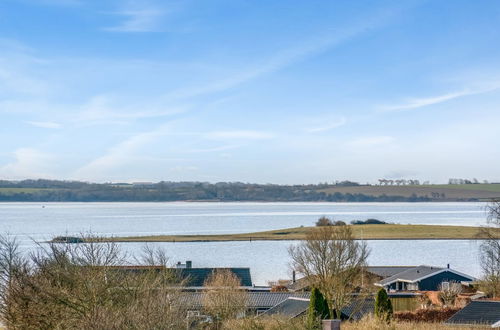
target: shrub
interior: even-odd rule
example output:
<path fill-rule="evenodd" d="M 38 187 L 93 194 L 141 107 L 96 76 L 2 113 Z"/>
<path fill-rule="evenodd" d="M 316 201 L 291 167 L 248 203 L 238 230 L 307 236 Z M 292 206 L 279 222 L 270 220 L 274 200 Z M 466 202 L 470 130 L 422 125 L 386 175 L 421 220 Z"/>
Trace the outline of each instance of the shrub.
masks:
<path fill-rule="evenodd" d="M 335 226 L 344 226 L 347 224 L 343 221 L 337 220 L 339 221 L 334 221 L 333 224 Z"/>
<path fill-rule="evenodd" d="M 322 217 L 318 219 L 316 223 L 316 226 L 332 226 L 333 224 L 332 220 L 326 217 Z"/>
<path fill-rule="evenodd" d="M 442 322 L 448 319 L 460 309 L 452 308 L 445 308 L 443 309 L 420 309 L 416 311 L 412 312 L 398 312 L 394 313 L 393 318 L 398 321 L 415 322 Z"/>
<path fill-rule="evenodd" d="M 376 219 L 368 219 L 364 221 L 362 220 L 355 220 L 351 221 L 351 224 L 354 225 L 374 224 L 387 224 L 387 222 Z"/>

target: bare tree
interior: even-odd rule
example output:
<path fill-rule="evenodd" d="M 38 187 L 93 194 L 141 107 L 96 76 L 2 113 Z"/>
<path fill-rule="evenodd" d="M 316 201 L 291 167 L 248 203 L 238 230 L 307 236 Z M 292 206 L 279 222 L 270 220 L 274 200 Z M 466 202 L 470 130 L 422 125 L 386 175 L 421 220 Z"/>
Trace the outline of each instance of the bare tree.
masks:
<path fill-rule="evenodd" d="M 439 296 L 445 306 L 451 307 L 454 306 L 457 297 L 462 291 L 462 287 L 461 283 L 454 281 L 451 281 L 447 282 L 442 282 L 439 286 L 439 292 L 440 290 Z"/>
<path fill-rule="evenodd" d="M 143 267 L 140 272 L 129 272 L 119 265 L 123 262 L 121 253 L 116 243 L 105 243 L 95 237 L 85 237 L 85 244 L 56 243 L 40 246 L 38 251 L 30 256 L 29 263 L 16 255 L 17 248 L 15 242 L 0 240 L 0 265 L 17 265 L 13 267 L 2 267 L 11 270 L 0 288 L 2 298 L 0 311 L 3 323 L 10 329 L 114 329 L 133 328 L 156 329 L 177 329 L 184 325 L 184 315 L 181 304 L 177 300 L 180 295 L 167 268 Z"/>
<path fill-rule="evenodd" d="M 333 310 L 334 317 L 340 317 L 341 309 L 351 302 L 352 294 L 357 288 L 362 276 L 362 269 L 366 266 L 369 250 L 365 242 L 359 242 L 354 240 L 352 232 L 349 226 L 334 227 L 330 226 L 316 228 L 307 234 L 306 240 L 296 246 L 290 246 L 289 251 L 292 261 L 292 266 L 298 273 L 303 274 L 311 286 L 316 287 L 324 294 Z"/>
<path fill-rule="evenodd" d="M 248 296 L 246 291 L 241 288 L 241 281 L 235 274 L 228 269 L 214 271 L 204 284 L 205 288 L 202 299 L 203 309 L 207 314 L 213 317 L 215 325 L 218 328 L 222 321 L 241 316 L 246 310 L 248 302 Z"/>
<path fill-rule="evenodd" d="M 489 295 L 493 297 L 500 297 L 500 199 L 495 199 L 488 206 L 488 211 L 487 226 L 482 228 L 479 234 L 484 239 L 481 245 L 480 251 L 481 253 L 481 266 L 483 273 L 483 277 L 481 283 L 482 290 Z"/>

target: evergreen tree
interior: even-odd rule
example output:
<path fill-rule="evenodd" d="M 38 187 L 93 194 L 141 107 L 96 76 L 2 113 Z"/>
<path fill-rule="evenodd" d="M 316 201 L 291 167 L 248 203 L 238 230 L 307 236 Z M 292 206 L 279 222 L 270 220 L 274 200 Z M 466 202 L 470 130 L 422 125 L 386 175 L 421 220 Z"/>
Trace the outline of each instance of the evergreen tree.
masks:
<path fill-rule="evenodd" d="M 310 301 L 308 312 L 307 321 L 309 329 L 320 329 L 321 325 L 320 321 L 323 319 L 326 319 L 330 317 L 330 312 L 327 300 L 326 300 L 318 288 L 313 288 L 311 292 Z"/>
<path fill-rule="evenodd" d="M 381 320 L 389 322 L 392 317 L 393 311 L 392 303 L 388 297 L 386 290 L 382 287 L 378 292 L 375 301 L 375 315 Z"/>

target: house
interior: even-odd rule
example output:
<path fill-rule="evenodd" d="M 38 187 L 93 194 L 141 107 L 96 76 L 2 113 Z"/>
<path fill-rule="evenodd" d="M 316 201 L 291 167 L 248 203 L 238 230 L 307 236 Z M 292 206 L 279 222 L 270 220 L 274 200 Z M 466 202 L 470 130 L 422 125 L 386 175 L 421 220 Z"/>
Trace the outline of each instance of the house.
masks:
<path fill-rule="evenodd" d="M 371 284 L 386 278 L 410 269 L 415 268 L 415 266 L 368 266 L 363 269 L 365 283 Z M 291 280 L 287 287 L 291 291 L 306 291 L 310 289 L 309 284 L 308 278 L 304 277 L 299 279 L 295 279 L 295 271 L 292 277 L 292 282 Z"/>
<path fill-rule="evenodd" d="M 239 278 L 242 287 L 250 288 L 253 286 L 250 272 L 250 268 L 194 268 L 191 261 L 186 261 L 185 265 L 178 262 L 175 268 L 170 268 L 179 278 L 187 281 L 187 286 L 195 288 L 199 288 L 203 287 L 206 280 L 216 271 L 229 270 Z"/>
<path fill-rule="evenodd" d="M 444 268 L 422 265 L 415 267 L 409 268 L 398 273 L 394 274 L 379 281 L 375 285 L 383 287 L 389 292 L 408 291 L 438 291 L 441 283 L 458 282 L 462 282 L 469 283 L 475 281 L 474 277 L 461 273 L 448 267 Z"/>
<path fill-rule="evenodd" d="M 474 300 L 456 313 L 449 319 L 444 324 L 453 325 L 467 326 L 474 325 L 487 325 L 493 328 L 500 328 L 500 301 Z"/>
<path fill-rule="evenodd" d="M 218 271 L 229 270 L 238 277 L 241 283 L 241 287 L 247 290 L 250 290 L 254 288 L 252 282 L 251 274 L 249 268 L 198 268 L 192 267 L 192 261 L 187 261 L 183 264 L 179 262 L 174 267 L 156 266 L 130 265 L 113 266 L 112 269 L 128 274 L 136 274 L 149 271 L 168 271 L 179 280 L 185 281 L 183 289 L 196 291 L 199 290 L 203 290 L 205 281 L 215 272 Z"/>

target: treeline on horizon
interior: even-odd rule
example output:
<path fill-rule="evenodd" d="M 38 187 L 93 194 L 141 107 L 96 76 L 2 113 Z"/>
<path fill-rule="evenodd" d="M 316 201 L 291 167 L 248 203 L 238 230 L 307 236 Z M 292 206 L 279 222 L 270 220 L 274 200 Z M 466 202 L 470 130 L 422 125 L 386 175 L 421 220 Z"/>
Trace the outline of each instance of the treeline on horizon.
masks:
<path fill-rule="evenodd" d="M 41 180 L 5 181 L 0 180 L 0 201 L 67 202 L 130 202 L 153 201 L 318 201 L 341 202 L 411 202 L 432 201 L 430 197 L 413 195 L 409 197 L 384 195 L 378 196 L 355 193 L 327 193 L 321 190 L 331 187 L 339 186 L 360 186 L 355 182 L 345 181 L 332 184 L 288 185 L 266 184 L 254 184 L 235 182 L 231 183 L 175 182 L 144 183 L 140 184 L 106 183 L 90 183 L 75 181 Z"/>

